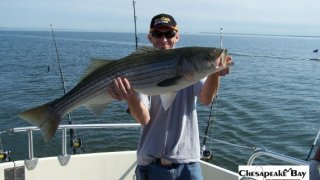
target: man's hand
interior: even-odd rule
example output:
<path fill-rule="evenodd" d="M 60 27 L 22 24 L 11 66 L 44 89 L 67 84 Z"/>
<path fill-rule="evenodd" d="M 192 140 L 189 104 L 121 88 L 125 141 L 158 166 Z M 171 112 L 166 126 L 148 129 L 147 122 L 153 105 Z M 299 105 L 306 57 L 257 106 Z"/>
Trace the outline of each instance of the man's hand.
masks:
<path fill-rule="evenodd" d="M 126 100 L 128 105 L 128 109 L 131 115 L 135 118 L 137 122 L 143 125 L 145 125 L 149 122 L 150 118 L 149 111 L 147 107 L 145 106 L 143 102 L 141 102 L 135 91 L 131 88 L 129 80 L 125 78 L 116 77 L 118 78 L 113 79 L 113 86 L 108 88 L 107 89 L 108 93 L 115 99 L 120 100 Z"/>
<path fill-rule="evenodd" d="M 132 89 L 128 80 L 129 79 L 123 78 L 118 77 L 114 79 L 113 80 L 113 87 L 106 88 L 108 89 L 107 90 L 111 96 L 115 99 L 120 100 L 129 100 L 127 99 L 131 96 L 130 95 L 134 94 L 134 90 Z"/>
<path fill-rule="evenodd" d="M 220 76 L 224 76 L 229 74 L 229 67 L 225 69 L 208 76 L 204 85 L 201 90 L 199 97 L 200 101 L 203 105 L 210 105 L 217 94 L 220 82 Z M 219 58 L 217 63 L 216 61 L 217 67 L 225 67 L 231 64 L 232 63 L 232 59 L 231 56 L 227 56 L 226 59 L 226 61 L 222 61 L 224 60 Z"/>
<path fill-rule="evenodd" d="M 218 64 L 218 67 L 221 67 L 230 65 L 232 62 L 232 57 L 230 56 L 228 56 L 227 55 L 225 64 L 222 63 L 224 62 L 220 60 Z M 230 69 L 229 67 L 216 73 L 215 74 L 215 75 L 220 76 L 224 76 L 229 74 L 230 73 Z"/>

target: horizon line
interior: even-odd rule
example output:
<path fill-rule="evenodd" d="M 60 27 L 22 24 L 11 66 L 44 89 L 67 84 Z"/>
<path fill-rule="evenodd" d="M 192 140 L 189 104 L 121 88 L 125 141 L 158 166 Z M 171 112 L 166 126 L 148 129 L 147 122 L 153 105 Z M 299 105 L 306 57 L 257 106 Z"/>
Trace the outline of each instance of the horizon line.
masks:
<path fill-rule="evenodd" d="M 283 37 L 292 37 L 311 38 L 320 38 L 320 35 L 304 35 L 284 34 L 276 34 L 256 33 L 246 33 L 228 32 L 224 32 L 223 35 L 229 35 L 248 36 L 256 36 Z M 59 28 L 57 29 L 53 29 L 56 31 L 66 31 L 70 32 L 74 31 L 81 32 L 101 32 L 120 33 L 133 33 L 135 32 L 127 31 L 105 30 L 81 29 L 63 28 Z M 51 27 L 45 28 L 16 28 L 0 27 L 0 31 L 3 30 L 20 30 L 33 31 L 31 30 L 38 31 L 46 31 L 51 29 Z M 220 35 L 220 32 L 190 32 L 192 33 L 186 32 L 180 33 L 182 34 L 201 34 L 216 35 Z M 139 32 L 142 34 L 148 33 L 147 31 L 145 32 Z"/>

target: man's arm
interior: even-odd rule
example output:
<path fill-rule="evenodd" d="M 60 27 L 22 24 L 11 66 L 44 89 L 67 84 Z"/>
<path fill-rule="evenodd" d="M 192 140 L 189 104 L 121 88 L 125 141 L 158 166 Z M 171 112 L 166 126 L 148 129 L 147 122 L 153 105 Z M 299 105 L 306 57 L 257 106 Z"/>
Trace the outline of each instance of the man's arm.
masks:
<path fill-rule="evenodd" d="M 149 111 L 147 107 L 145 106 L 143 102 L 141 102 L 135 91 L 131 87 L 129 82 L 126 78 L 122 78 L 124 79 L 118 77 L 113 80 L 114 82 L 114 88 L 108 88 L 108 91 L 111 96 L 115 99 L 120 100 L 126 100 L 127 102 L 130 113 L 136 120 L 139 124 L 146 125 L 150 119 Z"/>
<path fill-rule="evenodd" d="M 220 77 L 229 74 L 229 68 L 225 69 L 214 74 L 208 76 L 200 92 L 199 98 L 200 102 L 204 105 L 210 105 L 214 99 L 218 92 L 218 90 L 220 83 Z M 232 62 L 232 58 L 229 56 L 227 56 L 227 63 L 231 63 Z"/>
<path fill-rule="evenodd" d="M 136 94 L 136 92 L 133 92 L 129 97 L 127 100 L 128 105 L 130 113 L 136 120 L 136 121 L 142 125 L 146 125 L 149 122 L 150 118 L 149 110 L 140 99 Z"/>
<path fill-rule="evenodd" d="M 220 82 L 220 78 L 218 74 L 216 73 L 207 77 L 207 78 L 200 92 L 199 99 L 202 104 L 207 106 L 211 104 L 217 94 Z"/>

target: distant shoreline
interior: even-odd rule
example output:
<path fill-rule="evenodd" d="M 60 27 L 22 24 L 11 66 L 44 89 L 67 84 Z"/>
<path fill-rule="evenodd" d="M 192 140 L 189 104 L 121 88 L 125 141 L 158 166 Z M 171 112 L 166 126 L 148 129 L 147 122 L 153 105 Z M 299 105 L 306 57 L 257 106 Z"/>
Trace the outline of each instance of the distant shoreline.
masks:
<path fill-rule="evenodd" d="M 320 35 L 298 35 L 274 34 L 269 34 L 249 33 L 228 33 L 224 32 L 223 34 L 224 36 L 226 35 L 245 36 L 252 36 L 271 37 L 287 37 L 306 38 L 320 38 Z M 133 33 L 135 32 L 123 31 L 116 31 L 100 30 L 80 29 L 53 29 L 56 31 L 75 32 L 97 32 L 116 33 Z M 49 28 L 10 28 L 0 27 L 0 31 L 47 31 L 52 30 Z M 208 32 L 199 32 L 195 33 L 181 32 L 181 34 L 200 35 L 198 34 L 209 35 L 220 35 L 220 33 Z M 137 34 L 145 34 L 148 32 L 141 32 Z"/>
<path fill-rule="evenodd" d="M 247 36 L 262 36 L 279 37 L 295 37 L 312 38 L 320 38 L 320 36 L 308 35 L 293 35 L 277 34 L 266 34 L 250 33 L 223 33 L 223 35 L 230 35 Z M 220 35 L 220 33 L 204 32 L 200 32 L 200 34 L 205 34 Z"/>

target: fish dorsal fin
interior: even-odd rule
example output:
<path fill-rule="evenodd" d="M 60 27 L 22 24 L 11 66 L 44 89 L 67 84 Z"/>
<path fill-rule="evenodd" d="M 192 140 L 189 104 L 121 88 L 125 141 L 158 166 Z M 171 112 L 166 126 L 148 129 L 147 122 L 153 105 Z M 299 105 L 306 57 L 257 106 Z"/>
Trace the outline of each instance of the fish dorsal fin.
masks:
<path fill-rule="evenodd" d="M 131 54 L 138 54 L 145 53 L 149 52 L 158 51 L 159 49 L 153 47 L 147 46 L 141 46 L 143 47 L 139 47 L 134 53 Z"/>
<path fill-rule="evenodd" d="M 176 94 L 176 92 L 171 92 L 169 93 L 168 93 L 160 95 L 160 100 L 161 98 L 162 105 L 165 111 L 171 106 L 175 98 Z"/>
<path fill-rule="evenodd" d="M 137 56 L 148 53 L 156 51 L 158 51 L 160 50 L 153 47 L 147 46 L 143 46 L 141 47 L 140 47 L 135 51 L 127 56 L 126 58 L 130 57 L 131 58 L 133 56 Z"/>
<path fill-rule="evenodd" d="M 84 74 L 80 80 L 81 82 L 84 79 L 90 74 L 97 69 L 103 66 L 112 62 L 113 60 L 98 58 L 95 58 L 91 59 L 90 65 L 89 65 L 87 69 L 86 69 Z"/>

